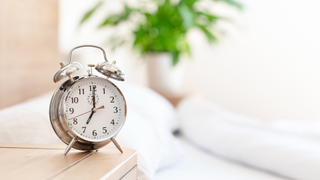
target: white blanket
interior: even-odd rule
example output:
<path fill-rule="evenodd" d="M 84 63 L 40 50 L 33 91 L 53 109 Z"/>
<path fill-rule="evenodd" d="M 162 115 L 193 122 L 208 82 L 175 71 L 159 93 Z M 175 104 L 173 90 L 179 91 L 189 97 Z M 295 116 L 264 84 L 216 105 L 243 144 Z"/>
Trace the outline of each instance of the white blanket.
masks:
<path fill-rule="evenodd" d="M 189 140 L 212 153 L 261 169 L 290 178 L 302 180 L 320 180 L 320 172 L 318 168 L 320 167 L 320 141 L 314 138 L 309 138 L 310 134 L 303 135 L 303 131 L 292 130 L 284 127 L 291 127 L 286 125 L 279 126 L 279 123 L 267 124 L 255 119 L 249 118 L 232 113 L 210 102 L 203 100 L 190 98 L 183 101 L 179 107 L 179 115 L 181 122 L 183 135 Z M 319 123 L 313 123 L 315 127 Z"/>
<path fill-rule="evenodd" d="M 229 160 L 224 159 L 218 156 L 213 155 L 195 146 L 182 137 L 179 138 L 186 152 L 185 155 L 181 161 L 158 171 L 155 176 L 155 180 L 206 180 L 284 180 L 287 178 L 282 178 L 270 173 L 261 171 L 253 168 L 247 167 Z"/>

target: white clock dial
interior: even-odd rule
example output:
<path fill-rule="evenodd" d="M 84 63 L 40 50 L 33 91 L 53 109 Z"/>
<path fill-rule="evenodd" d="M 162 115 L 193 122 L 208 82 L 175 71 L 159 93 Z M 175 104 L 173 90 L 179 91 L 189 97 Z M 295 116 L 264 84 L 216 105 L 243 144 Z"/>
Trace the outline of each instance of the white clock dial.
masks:
<path fill-rule="evenodd" d="M 126 114 L 126 104 L 123 95 L 115 85 L 106 79 L 97 77 L 91 77 L 80 80 L 74 84 L 67 94 L 64 104 L 64 110 L 66 119 L 69 126 L 76 135 L 84 139 L 91 141 L 102 141 L 111 137 L 115 134 L 124 123 Z"/>

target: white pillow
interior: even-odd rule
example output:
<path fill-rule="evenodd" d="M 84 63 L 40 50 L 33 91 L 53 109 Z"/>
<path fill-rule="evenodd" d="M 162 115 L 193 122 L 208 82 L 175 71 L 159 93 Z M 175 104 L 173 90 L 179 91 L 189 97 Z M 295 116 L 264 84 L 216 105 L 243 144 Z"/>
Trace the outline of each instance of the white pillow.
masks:
<path fill-rule="evenodd" d="M 171 134 L 171 122 L 175 117 L 175 111 L 168 101 L 158 94 L 148 88 L 137 85 L 125 83 L 117 83 L 125 96 L 128 110 L 126 123 L 116 138 L 121 146 L 137 150 L 138 156 L 139 180 L 151 179 L 157 169 L 167 166 L 178 160 L 181 155 L 181 147 L 177 139 Z M 52 129 L 49 119 L 49 104 L 53 91 L 47 94 L 12 107 L 7 108 L 0 111 L 0 142 L 25 143 L 39 143 L 43 144 L 54 143 L 52 144 L 62 143 Z"/>
<path fill-rule="evenodd" d="M 139 180 L 152 179 L 154 174 L 157 170 L 170 165 L 178 160 L 182 154 L 182 148 L 179 141 L 171 134 L 171 123 L 176 119 L 176 112 L 173 106 L 163 97 L 154 91 L 146 87 L 128 83 L 123 83 L 118 85 L 126 98 L 128 109 L 128 115 L 126 123 L 122 130 L 119 134 L 117 138 L 119 142 L 124 144 L 128 147 L 138 150 L 138 161 L 142 163 L 138 165 L 141 166 L 139 170 L 144 171 L 144 173 L 139 174 Z"/>
<path fill-rule="evenodd" d="M 218 155 L 270 172 L 294 179 L 320 180 L 320 172 L 318 168 L 320 165 L 320 142 L 310 138 L 305 138 L 299 135 L 292 134 L 287 131 L 279 131 L 279 129 L 270 128 L 268 125 L 256 119 L 238 115 L 226 110 L 211 102 L 200 99 L 190 98 L 185 100 L 178 106 L 178 114 L 182 121 L 182 134 L 190 141 L 202 148 L 214 154 Z"/>
<path fill-rule="evenodd" d="M 7 108 L 0 111 L 0 142 L 23 143 L 50 144 L 64 144 L 56 135 L 53 130 L 49 118 L 49 107 L 50 101 L 53 91 L 51 92 L 36 98 L 31 99 L 23 103 Z"/>

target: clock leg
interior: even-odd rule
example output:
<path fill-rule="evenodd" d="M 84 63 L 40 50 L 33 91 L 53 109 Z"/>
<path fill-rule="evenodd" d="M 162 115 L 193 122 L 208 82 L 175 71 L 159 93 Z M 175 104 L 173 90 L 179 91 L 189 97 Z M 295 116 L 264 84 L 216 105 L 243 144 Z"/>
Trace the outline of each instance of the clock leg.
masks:
<path fill-rule="evenodd" d="M 114 138 L 111 138 L 111 140 L 120 152 L 123 153 L 123 151 L 119 144 L 117 142 Z"/>
<path fill-rule="evenodd" d="M 76 140 L 76 136 L 77 137 L 76 135 L 71 141 L 65 150 L 64 155 L 67 155 L 68 151 L 69 152 Z"/>

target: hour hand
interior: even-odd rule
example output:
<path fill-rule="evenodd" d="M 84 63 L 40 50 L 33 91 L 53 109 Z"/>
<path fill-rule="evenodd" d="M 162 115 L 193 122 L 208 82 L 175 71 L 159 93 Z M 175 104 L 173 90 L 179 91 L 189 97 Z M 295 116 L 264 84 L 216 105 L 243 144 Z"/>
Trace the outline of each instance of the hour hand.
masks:
<path fill-rule="evenodd" d="M 93 110 L 90 115 L 86 123 L 86 124 L 90 124 L 89 123 L 92 117 L 95 112 L 94 110 Z"/>
<path fill-rule="evenodd" d="M 89 123 L 91 120 L 94 113 L 99 109 L 103 109 L 104 107 L 104 105 L 98 108 L 93 108 L 91 113 L 86 123 L 86 124 L 90 124 Z"/>

